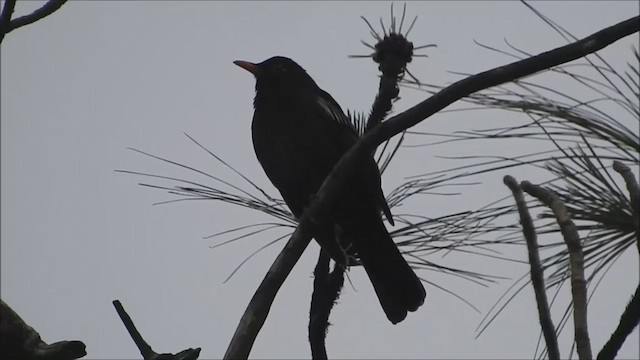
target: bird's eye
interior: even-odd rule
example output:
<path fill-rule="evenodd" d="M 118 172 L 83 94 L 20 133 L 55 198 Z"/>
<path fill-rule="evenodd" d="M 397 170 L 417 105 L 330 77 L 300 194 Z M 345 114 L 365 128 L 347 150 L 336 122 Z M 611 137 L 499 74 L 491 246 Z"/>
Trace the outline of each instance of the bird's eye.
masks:
<path fill-rule="evenodd" d="M 287 71 L 286 67 L 280 64 L 279 64 L 274 67 L 274 72 L 279 73 L 283 73 L 287 72 Z"/>

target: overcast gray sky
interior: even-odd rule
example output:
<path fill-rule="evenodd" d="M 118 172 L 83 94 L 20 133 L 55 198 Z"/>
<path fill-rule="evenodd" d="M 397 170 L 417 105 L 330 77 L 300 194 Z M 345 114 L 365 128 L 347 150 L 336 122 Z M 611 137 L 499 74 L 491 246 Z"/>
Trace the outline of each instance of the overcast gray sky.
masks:
<path fill-rule="evenodd" d="M 125 149 L 131 147 L 195 166 L 233 182 L 241 181 L 184 137 L 185 131 L 270 192 L 276 194 L 254 157 L 250 136 L 254 79 L 231 63 L 237 59 L 260 61 L 274 55 L 288 55 L 304 67 L 345 109 L 368 110 L 377 88 L 377 66 L 369 60 L 348 59 L 346 55 L 368 53 L 359 40 L 371 40 L 360 15 L 373 19 L 389 16 L 389 2 L 176 2 L 72 1 L 48 18 L 8 34 L 2 45 L 1 80 L 2 226 L 1 297 L 49 342 L 72 338 L 86 342 L 89 359 L 140 358 L 110 302 L 119 298 L 145 337 L 158 352 L 176 352 L 188 347 L 203 347 L 201 358 L 221 358 L 251 295 L 284 242 L 259 253 L 228 282 L 222 283 L 244 257 L 277 235 L 268 233 L 213 250 L 209 248 L 222 240 L 203 237 L 240 225 L 269 219 L 249 211 L 214 202 L 184 202 L 152 207 L 155 202 L 172 199 L 168 194 L 136 185 L 142 178 L 113 172 L 122 169 L 188 177 L 187 173 Z M 394 327 L 386 319 L 361 268 L 352 270 L 340 302 L 332 314 L 327 346 L 330 358 L 532 358 L 540 332 L 531 289 L 525 290 L 480 338 L 475 339 L 477 323 L 511 283 L 510 279 L 486 288 L 431 272 L 420 273 L 468 298 L 483 313 L 478 313 L 447 294 L 427 285 L 427 304 Z M 504 40 L 534 54 L 566 43 L 517 1 L 409 2 L 408 14 L 420 16 L 409 38 L 417 45 L 436 42 L 438 48 L 424 50 L 431 58 L 416 58 L 409 69 L 424 82 L 445 84 L 458 78 L 446 71 L 478 72 L 510 62 L 510 58 L 479 48 L 473 39 L 504 49 Z M 313 242 L 281 290 L 251 354 L 254 358 L 308 358 L 307 323 L 313 271 L 318 248 Z M 638 256 L 630 250 L 611 270 L 591 302 L 589 323 L 594 352 L 607 340 L 638 281 Z M 535 6 L 580 38 L 638 14 L 637 1 L 534 2 Z M 427 196 L 396 211 L 435 216 L 478 207 L 508 194 L 497 173 L 475 191 L 457 199 Z M 406 148 L 383 179 L 387 193 L 406 177 L 451 165 L 435 155 L 465 155 L 474 150 L 454 146 L 437 148 Z M 435 116 L 419 126 L 419 130 L 451 133 L 514 115 L 464 112 Z M 482 258 L 453 255 L 436 261 L 518 278 L 527 267 Z M 615 66 L 631 61 L 630 45 L 638 42 L 637 34 L 601 51 Z M 403 89 L 395 111 L 402 110 L 425 98 L 425 93 Z M 637 328 L 620 353 L 620 358 L 639 358 Z M 567 356 L 573 334 L 569 325 L 561 338 L 561 354 Z M 15 15 L 27 14 L 41 3 L 20 1 Z M 536 174 L 514 173 L 520 179 L 536 179 Z M 510 253 L 526 260 L 524 248 Z"/>

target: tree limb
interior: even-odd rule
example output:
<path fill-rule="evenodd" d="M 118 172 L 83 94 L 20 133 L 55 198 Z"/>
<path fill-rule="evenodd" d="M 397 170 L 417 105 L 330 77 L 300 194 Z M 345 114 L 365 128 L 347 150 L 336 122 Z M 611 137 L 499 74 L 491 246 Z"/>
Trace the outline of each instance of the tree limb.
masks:
<path fill-rule="evenodd" d="M 592 355 L 591 346 L 589 337 L 587 315 L 587 291 L 586 282 L 584 274 L 584 257 L 578 232 L 572 220 L 564 203 L 552 192 L 540 186 L 534 185 L 527 181 L 522 181 L 521 186 L 524 191 L 537 198 L 553 211 L 568 249 L 569 257 L 571 280 L 571 289 L 573 302 L 574 318 L 575 339 L 578 355 L 580 360 L 592 360 Z"/>
<path fill-rule="evenodd" d="M 80 341 L 61 341 L 50 344 L 45 343 L 41 338 L 37 331 L 25 323 L 23 319 L 8 306 L 5 302 L 0 299 L 0 352 L 5 360 L 71 360 L 80 358 L 86 355 L 86 347 L 84 343 Z"/>
<path fill-rule="evenodd" d="M 313 219 L 323 219 L 320 215 L 328 209 L 339 189 L 352 174 L 353 165 L 370 154 L 379 144 L 408 128 L 413 126 L 458 100 L 475 92 L 521 78 L 535 73 L 579 58 L 599 50 L 622 38 L 640 30 L 640 17 L 635 17 L 597 32 L 586 38 L 541 54 L 465 78 L 447 87 L 424 101 L 378 125 L 359 140 L 340 160 L 325 180 L 311 204 L 304 212 L 297 229 L 274 262 L 256 291 L 243 315 L 225 354 L 224 359 L 246 359 L 265 320 L 277 292 L 310 241 L 311 237 L 310 227 Z"/>
<path fill-rule="evenodd" d="M 278 291 L 306 248 L 311 239 L 311 233 L 309 229 L 311 221 L 305 210 L 297 228 L 270 268 L 255 292 L 244 313 L 229 345 L 223 359 L 247 359 L 256 338 L 265 321 L 272 303 Z"/>
<path fill-rule="evenodd" d="M 546 289 L 544 279 L 544 271 L 540 263 L 540 259 L 538 249 L 537 235 L 521 189 L 515 178 L 508 175 L 503 178 L 504 184 L 508 186 L 512 192 L 517 206 L 524 235 L 527 244 L 531 281 L 535 293 L 540 323 L 547 347 L 550 360 L 560 360 L 560 355 L 555 328 L 551 316 L 546 293 Z"/>
<path fill-rule="evenodd" d="M 309 334 L 309 341 L 311 349 L 312 359 L 317 360 L 323 360 L 328 359 L 325 341 L 328 325 L 328 317 L 332 307 L 326 308 L 327 302 L 327 286 L 330 270 L 329 266 L 330 262 L 330 258 L 324 250 L 320 248 L 319 257 L 314 272 L 313 293 L 310 308 L 310 313 L 308 330 Z"/>
<path fill-rule="evenodd" d="M 314 273 L 314 287 L 311 304 L 309 324 L 309 340 L 311 348 L 312 359 L 328 359 L 325 342 L 327 331 L 329 324 L 329 318 L 331 311 L 339 296 L 344 282 L 344 267 L 336 265 L 333 271 L 329 271 L 330 258 L 322 248 L 319 257 Z"/>

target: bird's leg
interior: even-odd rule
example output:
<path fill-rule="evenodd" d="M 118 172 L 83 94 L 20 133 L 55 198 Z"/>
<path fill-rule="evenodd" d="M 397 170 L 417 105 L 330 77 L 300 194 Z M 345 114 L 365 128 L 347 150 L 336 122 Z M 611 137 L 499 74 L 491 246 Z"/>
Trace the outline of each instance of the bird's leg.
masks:
<path fill-rule="evenodd" d="M 356 249 L 352 241 L 350 241 L 348 237 L 341 231 L 341 227 L 337 224 L 335 226 L 335 232 L 337 241 L 345 253 L 347 258 L 347 267 L 362 265 L 357 256 Z"/>
<path fill-rule="evenodd" d="M 336 229 L 334 225 L 330 223 L 323 224 L 314 224 L 313 228 L 314 237 L 323 250 L 340 266 L 348 266 L 350 263 L 347 253 L 340 243 L 336 234 Z"/>

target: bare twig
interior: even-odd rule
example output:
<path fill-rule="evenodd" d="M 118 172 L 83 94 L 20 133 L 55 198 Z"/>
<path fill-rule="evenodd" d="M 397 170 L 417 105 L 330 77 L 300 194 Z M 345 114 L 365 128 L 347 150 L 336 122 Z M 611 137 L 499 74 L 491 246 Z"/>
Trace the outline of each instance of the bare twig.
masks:
<path fill-rule="evenodd" d="M 588 329 L 587 312 L 587 295 L 586 282 L 584 274 L 584 257 L 578 232 L 563 202 L 552 192 L 540 186 L 534 185 L 527 181 L 520 183 L 523 190 L 541 201 L 553 211 L 569 252 L 569 256 L 571 279 L 571 288 L 573 301 L 574 315 L 575 341 L 579 358 L 581 360 L 588 360 L 592 359 L 592 355 Z"/>
<path fill-rule="evenodd" d="M 449 86 L 424 101 L 378 125 L 356 143 L 340 160 L 323 183 L 313 202 L 305 211 L 298 227 L 283 250 L 275 260 L 250 302 L 236 330 L 224 357 L 226 359 L 246 359 L 258 333 L 265 321 L 269 310 L 277 292 L 310 241 L 311 236 L 310 227 L 312 219 L 322 220 L 321 213 L 329 208 L 340 188 L 351 175 L 355 164 L 367 156 L 382 142 L 417 124 L 456 101 L 475 92 L 529 75 L 579 58 L 599 50 L 622 38 L 638 31 L 640 27 L 640 17 L 635 17 L 599 31 L 586 38 L 538 55 L 468 77 Z"/>
<path fill-rule="evenodd" d="M 26 324 L 21 317 L 10 308 L 5 302 L 0 299 L 0 352 L 5 360 L 71 360 L 80 358 L 86 355 L 85 344 L 80 341 L 62 341 L 50 344 L 46 344 L 35 330 Z"/>
<path fill-rule="evenodd" d="M 535 293 L 540 323 L 549 354 L 549 360 L 560 360 L 560 355 L 555 328 L 551 316 L 545 288 L 544 275 L 544 271 L 541 265 L 538 249 L 537 235 L 521 188 L 514 177 L 506 175 L 502 181 L 509 187 L 513 194 L 518 210 L 523 233 L 527 244 L 531 281 Z"/>
<path fill-rule="evenodd" d="M 135 326 L 132 320 L 128 314 L 123 307 L 119 300 L 115 300 L 112 302 L 120 318 L 131 337 L 134 342 L 135 343 L 144 359 L 148 359 L 153 356 L 158 355 L 152 349 L 149 344 L 145 341 Z"/>
<path fill-rule="evenodd" d="M 2 12 L 0 15 L 0 44 L 8 30 L 11 19 L 13 13 L 15 8 L 16 0 L 6 0 L 3 7 Z"/>
<path fill-rule="evenodd" d="M 113 304 L 120 318 L 140 352 L 144 360 L 196 360 L 198 357 L 201 349 L 199 348 L 194 349 L 190 348 L 182 351 L 176 354 L 165 353 L 161 354 L 156 353 L 144 339 L 138 331 L 129 315 L 127 313 L 119 300 L 113 300 Z"/>
<path fill-rule="evenodd" d="M 616 172 L 620 173 L 625 181 L 628 192 L 633 213 L 634 224 L 636 236 L 636 244 L 640 253 L 640 189 L 637 181 L 633 173 L 630 168 L 621 162 L 614 160 L 613 167 Z"/>
<path fill-rule="evenodd" d="M 25 26 L 35 22 L 51 14 L 57 10 L 68 1 L 66 0 L 50 0 L 38 9 L 27 15 L 22 16 L 14 19 L 9 22 L 6 27 L 2 24 L 2 28 L 0 31 L 0 43 L 5 35 L 14 30 L 23 26 Z M 4 10 L 3 15 L 4 17 Z"/>

